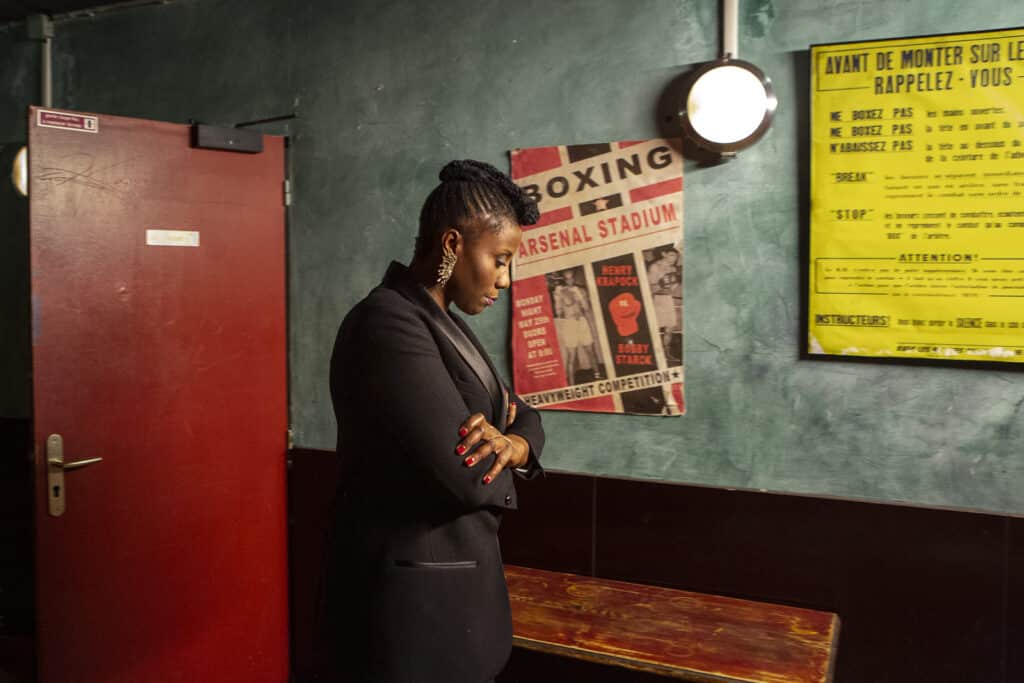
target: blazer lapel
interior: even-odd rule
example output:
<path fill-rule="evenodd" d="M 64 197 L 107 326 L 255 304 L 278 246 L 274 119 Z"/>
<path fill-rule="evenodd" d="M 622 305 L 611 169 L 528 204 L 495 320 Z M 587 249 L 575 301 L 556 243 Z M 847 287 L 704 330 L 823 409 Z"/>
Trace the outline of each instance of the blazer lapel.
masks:
<path fill-rule="evenodd" d="M 508 393 L 501 385 L 489 359 L 468 327 L 442 310 L 422 286 L 413 279 L 405 265 L 392 261 L 381 284 L 394 289 L 425 310 L 430 318 L 451 343 L 465 363 L 471 368 L 491 398 L 494 409 L 494 424 L 500 431 L 504 431 L 508 410 Z"/>
<path fill-rule="evenodd" d="M 492 400 L 497 411 L 495 425 L 500 431 L 504 432 L 507 426 L 506 422 L 508 414 L 510 396 L 508 391 L 504 386 L 489 356 L 469 326 L 460 318 L 456 316 L 451 316 L 461 330 L 476 349 L 478 357 L 483 359 L 487 366 L 489 376 L 496 385 L 495 389 L 491 391 Z"/>

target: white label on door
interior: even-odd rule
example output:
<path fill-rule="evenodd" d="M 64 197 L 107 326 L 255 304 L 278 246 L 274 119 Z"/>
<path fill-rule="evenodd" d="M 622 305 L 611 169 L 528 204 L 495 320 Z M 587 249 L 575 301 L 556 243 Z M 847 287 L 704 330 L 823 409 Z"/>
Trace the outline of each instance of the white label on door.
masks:
<path fill-rule="evenodd" d="M 146 244 L 150 246 L 198 247 L 200 240 L 198 231 L 146 229 Z"/>
<path fill-rule="evenodd" d="M 37 126 L 52 128 L 58 128 L 93 133 L 98 133 L 98 117 L 94 116 L 45 110 L 37 110 Z"/>

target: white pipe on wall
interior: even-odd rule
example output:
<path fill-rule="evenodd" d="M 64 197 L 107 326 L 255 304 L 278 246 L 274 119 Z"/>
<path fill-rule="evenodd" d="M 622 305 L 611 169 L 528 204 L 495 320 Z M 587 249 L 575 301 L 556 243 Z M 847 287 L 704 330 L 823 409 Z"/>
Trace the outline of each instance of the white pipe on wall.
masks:
<path fill-rule="evenodd" d="M 25 20 L 26 33 L 29 40 L 40 40 L 40 104 L 45 107 L 52 107 L 52 39 L 54 35 L 52 19 L 44 14 L 29 15 Z"/>
<path fill-rule="evenodd" d="M 730 58 L 738 58 L 738 0 L 723 0 L 723 55 Z"/>

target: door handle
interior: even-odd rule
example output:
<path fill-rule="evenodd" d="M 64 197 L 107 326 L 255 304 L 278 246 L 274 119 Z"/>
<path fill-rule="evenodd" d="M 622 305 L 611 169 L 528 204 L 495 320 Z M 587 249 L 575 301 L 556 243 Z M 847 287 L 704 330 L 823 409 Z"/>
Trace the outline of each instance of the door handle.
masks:
<path fill-rule="evenodd" d="M 82 467 L 102 461 L 103 457 L 97 457 L 95 458 L 85 459 L 68 463 L 64 463 L 63 461 L 54 459 L 48 460 L 48 464 L 54 467 L 60 468 L 66 471 Z"/>
<path fill-rule="evenodd" d="M 50 434 L 46 441 L 48 510 L 50 515 L 57 517 L 62 516 L 66 508 L 66 489 L 64 479 L 64 472 L 79 468 L 103 461 L 101 457 L 91 458 L 70 462 L 64 462 L 63 437 L 59 434 Z"/>

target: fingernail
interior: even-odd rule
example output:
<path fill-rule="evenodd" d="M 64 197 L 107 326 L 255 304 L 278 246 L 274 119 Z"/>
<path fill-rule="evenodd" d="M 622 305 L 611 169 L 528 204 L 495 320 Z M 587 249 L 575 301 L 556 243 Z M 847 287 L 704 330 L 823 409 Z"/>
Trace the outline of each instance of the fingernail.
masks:
<path fill-rule="evenodd" d="M 459 434 L 461 437 L 465 437 L 468 433 L 468 429 L 462 426 L 459 430 Z"/>
<path fill-rule="evenodd" d="M 483 478 L 483 482 L 485 485 L 490 483 L 492 479 L 493 478 L 489 475 L 488 475 Z"/>
<path fill-rule="evenodd" d="M 456 449 L 457 453 L 461 455 L 461 454 L 465 453 L 466 449 L 466 445 L 459 444 Z"/>
<path fill-rule="evenodd" d="M 464 464 L 467 466 L 471 466 L 473 465 L 475 461 L 473 457 L 471 456 L 469 457 L 468 457 L 464 460 Z"/>

